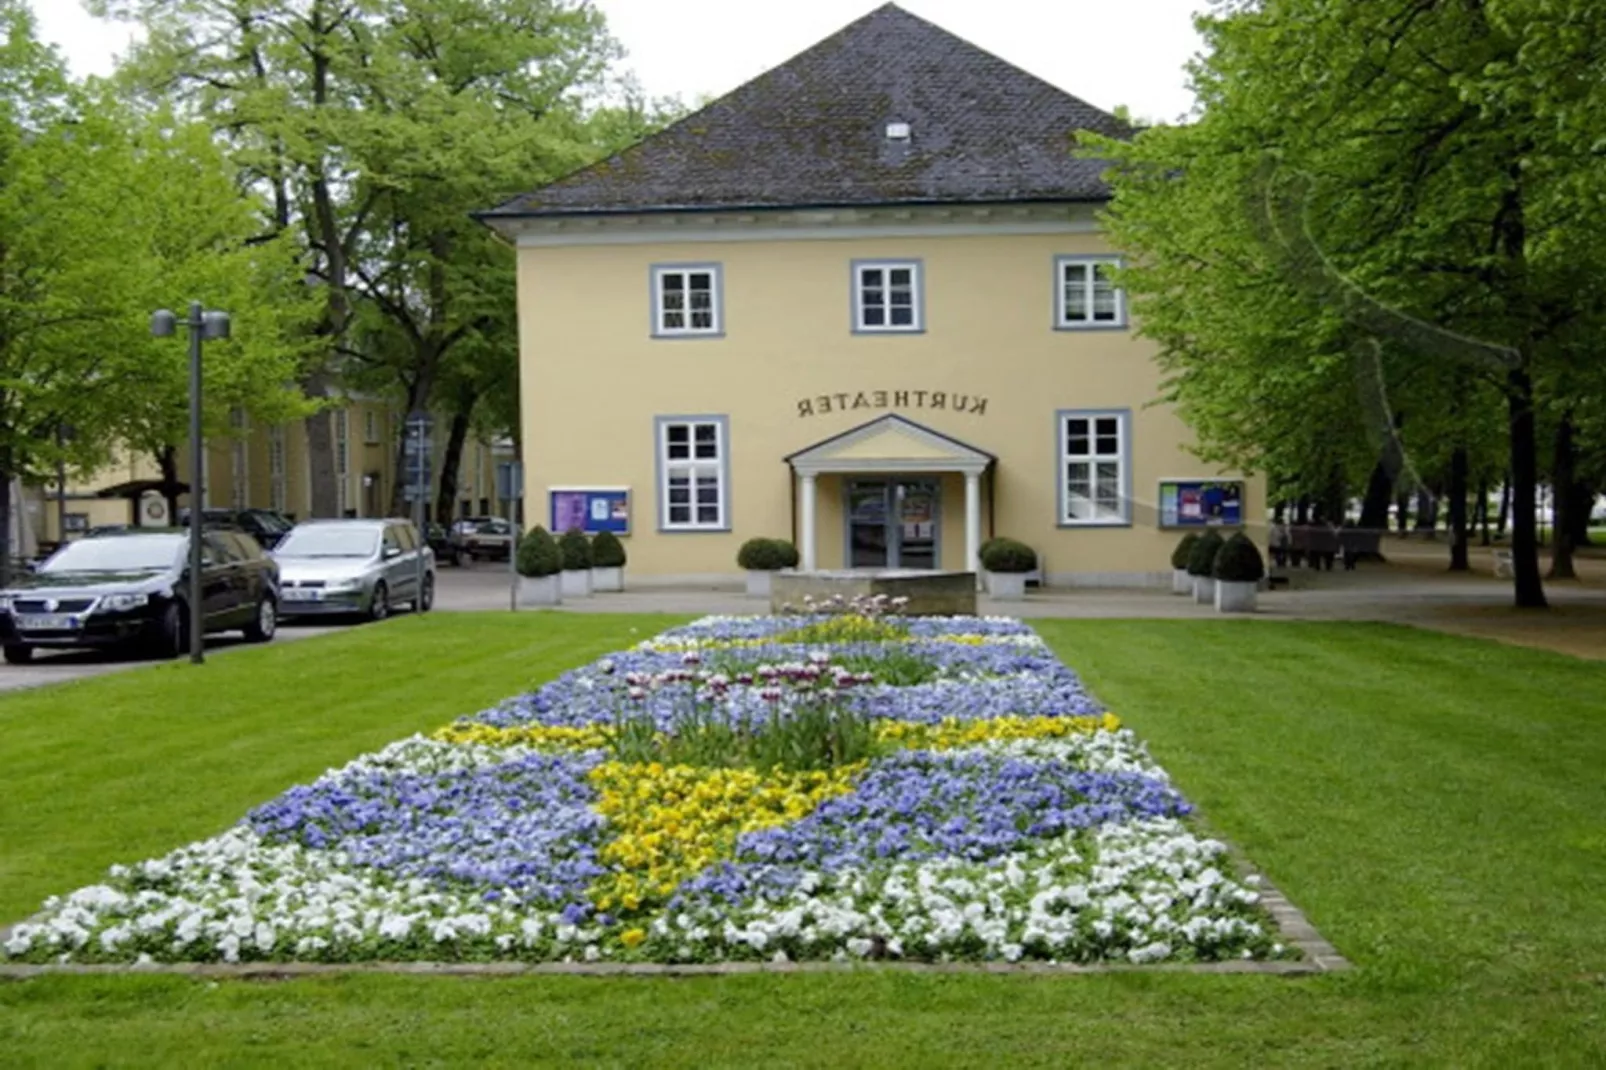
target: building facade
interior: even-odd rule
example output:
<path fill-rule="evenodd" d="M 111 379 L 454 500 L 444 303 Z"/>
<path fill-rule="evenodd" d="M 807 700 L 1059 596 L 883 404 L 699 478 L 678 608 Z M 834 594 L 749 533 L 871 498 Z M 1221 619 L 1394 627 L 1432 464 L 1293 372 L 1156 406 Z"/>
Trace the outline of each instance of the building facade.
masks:
<path fill-rule="evenodd" d="M 268 508 L 300 520 L 312 517 L 311 460 L 305 424 L 300 420 L 278 425 L 255 425 L 241 412 L 231 417 L 231 434 L 208 441 L 203 457 L 202 499 L 204 507 L 216 509 Z M 371 517 L 388 515 L 396 473 L 396 448 L 404 429 L 405 415 L 401 407 L 375 398 L 347 397 L 322 415 L 330 421 L 335 458 L 337 510 L 340 516 Z M 24 488 L 21 509 L 37 542 L 48 545 L 91 528 L 135 521 L 129 498 L 105 494 L 130 484 L 159 482 L 161 474 L 154 458 L 123 451 L 101 470 L 68 480 L 63 494 L 54 484 Z M 496 466 L 513 458 L 512 442 L 472 435 L 464 446 L 458 469 L 458 492 L 451 516 L 506 515 L 511 504 L 498 495 Z M 437 417 L 432 446 L 435 483 L 425 512 L 434 520 L 439 471 L 444 461 L 446 419 Z M 187 485 L 190 480 L 188 447 L 180 445 L 177 478 Z M 145 523 L 164 523 L 169 517 L 145 515 Z"/>
<path fill-rule="evenodd" d="M 1121 261 L 1100 230 L 1101 164 L 1072 153 L 1078 130 L 1123 134 L 1118 120 L 889 4 L 728 96 L 622 154 L 484 215 L 517 246 L 527 516 L 562 527 L 577 519 L 625 532 L 633 576 L 685 583 L 734 574 L 737 547 L 754 535 L 793 539 L 807 568 L 976 568 L 981 543 L 998 534 L 1033 546 L 1048 584 L 1134 584 L 1166 577 L 1178 527 L 1259 517 L 1265 509 L 1263 482 L 1201 464 L 1190 452 L 1191 433 L 1165 403 L 1153 345 L 1139 337 L 1112 274 Z"/>

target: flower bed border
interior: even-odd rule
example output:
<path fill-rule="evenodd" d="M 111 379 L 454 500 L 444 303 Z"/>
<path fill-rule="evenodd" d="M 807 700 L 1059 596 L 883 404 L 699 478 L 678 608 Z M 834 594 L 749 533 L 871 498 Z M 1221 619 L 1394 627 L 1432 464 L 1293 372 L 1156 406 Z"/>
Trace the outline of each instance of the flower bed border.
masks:
<path fill-rule="evenodd" d="M 1279 890 L 1262 876 L 1255 890 L 1286 944 L 1299 950 L 1303 957 L 1297 960 L 1232 960 L 1197 963 L 1056 963 L 1039 961 L 938 963 L 901 960 L 689 963 L 685 964 L 608 962 L 400 962 L 314 963 L 264 961 L 233 963 L 106 963 L 0 964 L 0 980 L 20 980 L 51 975 L 160 974 L 247 980 L 289 980 L 301 977 L 364 974 L 509 977 L 524 976 L 658 976 L 667 977 L 874 971 L 932 973 L 1071 975 L 1148 972 L 1306 976 L 1351 970 L 1354 966 L 1338 952 Z M 1235 845 L 1223 840 L 1246 874 L 1255 872 Z M 0 929 L 0 944 L 9 938 L 14 925 Z"/>

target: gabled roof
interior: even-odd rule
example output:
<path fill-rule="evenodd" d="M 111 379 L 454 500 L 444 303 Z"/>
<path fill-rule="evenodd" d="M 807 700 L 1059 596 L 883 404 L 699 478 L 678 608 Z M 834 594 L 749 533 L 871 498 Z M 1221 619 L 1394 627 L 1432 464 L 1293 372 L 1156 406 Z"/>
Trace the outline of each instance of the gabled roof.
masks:
<path fill-rule="evenodd" d="M 895 471 L 984 471 L 997 460 L 992 454 L 897 414 L 888 414 L 829 437 L 782 459 L 799 473 Z"/>
<path fill-rule="evenodd" d="M 1122 137 L 1131 132 L 1120 120 L 948 32 L 889 3 L 704 108 L 627 150 L 483 214 L 484 218 L 742 208 L 1105 200 L 1110 193 L 1101 176 L 1106 164 L 1073 156 L 1074 136 L 1081 129 Z M 909 123 L 908 140 L 888 138 L 888 122 Z"/>

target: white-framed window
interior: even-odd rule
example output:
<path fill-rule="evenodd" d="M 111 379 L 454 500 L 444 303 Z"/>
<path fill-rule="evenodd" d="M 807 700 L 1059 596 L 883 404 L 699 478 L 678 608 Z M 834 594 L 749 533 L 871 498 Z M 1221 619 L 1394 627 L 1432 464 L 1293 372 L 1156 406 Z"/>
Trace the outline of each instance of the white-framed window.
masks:
<path fill-rule="evenodd" d="M 348 508 L 350 459 L 349 416 L 347 409 L 337 409 L 334 413 L 335 465 L 337 500 L 336 504 L 338 517 L 344 517 Z"/>
<path fill-rule="evenodd" d="M 364 415 L 364 440 L 366 445 L 377 445 L 381 443 L 379 415 L 376 410 L 368 409 Z"/>
<path fill-rule="evenodd" d="M 852 267 L 853 305 L 853 328 L 856 333 L 882 333 L 919 332 L 924 329 L 922 264 L 918 261 L 854 261 Z"/>
<path fill-rule="evenodd" d="M 1056 259 L 1056 325 L 1059 329 L 1122 328 L 1126 326 L 1125 293 L 1114 285 L 1113 273 L 1120 265 L 1118 258 L 1061 256 Z"/>
<path fill-rule="evenodd" d="M 1060 464 L 1059 483 L 1060 524 L 1064 526 L 1085 525 L 1122 525 L 1130 523 L 1130 413 L 1126 410 L 1097 410 L 1093 411 L 1063 411 L 1058 414 L 1058 426 Z"/>
<path fill-rule="evenodd" d="M 722 270 L 720 264 L 674 264 L 670 265 L 654 265 L 651 270 L 653 334 L 658 337 L 707 337 L 720 335 L 723 331 L 722 288 Z"/>
<path fill-rule="evenodd" d="M 249 461 L 248 454 L 248 444 L 244 437 L 247 429 L 246 415 L 243 409 L 237 407 L 230 410 L 230 424 L 233 435 L 231 443 L 231 507 L 236 510 L 244 510 L 248 504 Z"/>
<path fill-rule="evenodd" d="M 666 531 L 728 531 L 729 451 L 728 418 L 721 416 L 699 417 L 658 417 L 656 424 L 659 475 L 660 529 Z"/>
<path fill-rule="evenodd" d="M 284 426 L 275 426 L 270 429 L 268 445 L 268 458 L 270 485 L 270 506 L 274 511 L 283 513 L 287 510 L 286 443 Z"/>

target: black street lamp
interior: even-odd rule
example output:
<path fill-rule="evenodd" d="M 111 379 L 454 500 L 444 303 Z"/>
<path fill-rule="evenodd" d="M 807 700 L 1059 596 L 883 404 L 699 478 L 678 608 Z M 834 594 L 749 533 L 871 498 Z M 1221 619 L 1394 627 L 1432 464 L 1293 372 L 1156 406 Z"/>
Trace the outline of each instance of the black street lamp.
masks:
<path fill-rule="evenodd" d="M 230 338 L 230 319 L 225 311 L 204 311 L 201 303 L 192 301 L 187 319 L 180 321 L 172 311 L 160 310 L 152 315 L 151 328 L 154 337 L 172 337 L 181 323 L 189 330 L 189 421 L 191 474 L 190 489 L 190 580 L 189 601 L 191 662 L 200 665 L 204 660 L 202 557 L 203 522 L 202 492 L 203 439 L 202 434 L 202 340 L 222 340 Z"/>

